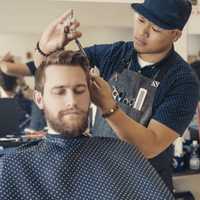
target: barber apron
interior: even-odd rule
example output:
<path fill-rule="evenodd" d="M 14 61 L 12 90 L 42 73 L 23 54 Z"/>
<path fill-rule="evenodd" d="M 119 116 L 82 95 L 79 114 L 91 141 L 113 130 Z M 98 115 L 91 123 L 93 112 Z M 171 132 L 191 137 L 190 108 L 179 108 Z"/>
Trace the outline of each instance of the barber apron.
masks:
<path fill-rule="evenodd" d="M 141 124 L 147 127 L 152 116 L 152 108 L 155 94 L 160 82 L 168 70 L 168 66 L 162 66 L 155 75 L 152 79 L 144 76 L 139 72 L 141 71 L 136 72 L 130 69 L 132 62 L 130 58 L 126 65 L 121 65 L 120 69 L 112 75 L 108 82 L 112 88 L 112 93 L 115 100 L 123 111 L 130 117 Z M 168 157 L 172 152 L 171 148 L 168 149 L 155 158 L 150 161 L 160 174 L 171 190 L 172 190 L 172 185 L 170 177 L 172 172 L 166 173 L 171 168 L 166 164 L 166 160 L 169 164 L 171 162 Z M 95 121 L 94 125 L 92 129 L 92 135 L 100 137 L 112 137 L 117 138 L 117 136 L 114 132 L 110 127 L 106 121 L 101 115 L 101 113 L 97 110 Z"/>
<path fill-rule="evenodd" d="M 108 81 L 111 87 L 112 87 L 112 91 L 113 97 L 123 111 L 130 117 L 141 124 L 147 127 L 152 115 L 152 108 L 155 95 L 157 89 L 159 85 L 161 80 L 166 72 L 167 67 L 161 67 L 152 79 L 144 76 L 139 72 L 141 71 L 136 72 L 130 69 L 132 63 L 132 59 L 126 64 L 121 66 L 111 77 Z M 110 127 L 99 111 L 97 110 L 95 121 L 94 125 L 92 129 L 93 136 L 110 137 L 117 137 L 117 136 Z"/>

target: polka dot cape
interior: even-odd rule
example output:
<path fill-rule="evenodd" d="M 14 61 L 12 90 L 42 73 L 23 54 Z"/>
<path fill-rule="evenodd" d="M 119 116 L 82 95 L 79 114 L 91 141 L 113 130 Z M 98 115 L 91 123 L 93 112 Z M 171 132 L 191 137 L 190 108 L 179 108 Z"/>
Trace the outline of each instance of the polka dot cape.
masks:
<path fill-rule="evenodd" d="M 133 146 L 125 143 L 116 139 L 108 138 L 94 138 L 80 137 L 67 139 L 62 136 L 53 136 L 49 135 L 41 141 L 29 143 L 18 148 L 14 151 L 7 153 L 1 158 L 0 177 L 0 199 L 3 200 L 89 200 L 173 200 L 172 195 L 154 169 L 138 150 Z"/>

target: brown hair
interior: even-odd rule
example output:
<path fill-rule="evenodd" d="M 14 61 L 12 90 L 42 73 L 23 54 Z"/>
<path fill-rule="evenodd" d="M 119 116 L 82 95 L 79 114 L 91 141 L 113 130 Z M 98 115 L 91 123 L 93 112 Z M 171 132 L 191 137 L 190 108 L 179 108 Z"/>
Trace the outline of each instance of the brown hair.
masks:
<path fill-rule="evenodd" d="M 87 81 L 89 87 L 89 66 L 88 59 L 82 54 L 78 51 L 67 51 L 61 50 L 53 53 L 51 55 L 47 57 L 46 61 L 42 62 L 42 63 L 38 68 L 35 75 L 35 89 L 43 93 L 45 80 L 45 71 L 48 66 L 53 65 L 62 65 L 79 66 L 83 69 L 86 75 Z"/>

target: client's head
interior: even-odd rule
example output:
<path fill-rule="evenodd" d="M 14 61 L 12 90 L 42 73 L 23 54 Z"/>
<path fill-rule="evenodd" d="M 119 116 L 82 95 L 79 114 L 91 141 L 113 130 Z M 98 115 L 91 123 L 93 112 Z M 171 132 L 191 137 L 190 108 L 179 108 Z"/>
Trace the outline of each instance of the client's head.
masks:
<path fill-rule="evenodd" d="M 35 77 L 35 90 L 34 97 L 35 101 L 39 108 L 43 110 L 47 121 L 48 126 L 55 131 L 63 134 L 70 137 L 75 137 L 82 134 L 87 129 L 88 121 L 88 115 L 90 103 L 89 84 L 89 72 L 87 68 L 88 62 L 86 58 L 82 54 L 78 52 L 68 51 L 59 51 L 52 54 L 41 64 L 37 70 Z"/>

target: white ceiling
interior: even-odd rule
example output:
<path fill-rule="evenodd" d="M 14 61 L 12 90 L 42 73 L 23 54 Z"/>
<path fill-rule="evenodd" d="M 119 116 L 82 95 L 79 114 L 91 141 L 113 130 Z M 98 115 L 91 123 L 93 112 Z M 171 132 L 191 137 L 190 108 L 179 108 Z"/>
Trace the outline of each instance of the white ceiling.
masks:
<path fill-rule="evenodd" d="M 65 11 L 70 8 L 73 8 L 76 16 L 81 23 L 82 27 L 104 26 L 115 27 L 132 27 L 133 12 L 129 4 L 133 0 L 96 0 L 96 2 L 93 0 L 84 0 L 84 2 L 80 0 L 33 0 L 0 0 L 0 6 L 1 10 L 0 15 L 0 27 L 1 25 L 0 33 L 37 33 L 41 32 L 46 25 L 54 19 L 59 16 Z M 116 3 L 110 3 L 114 1 Z"/>

